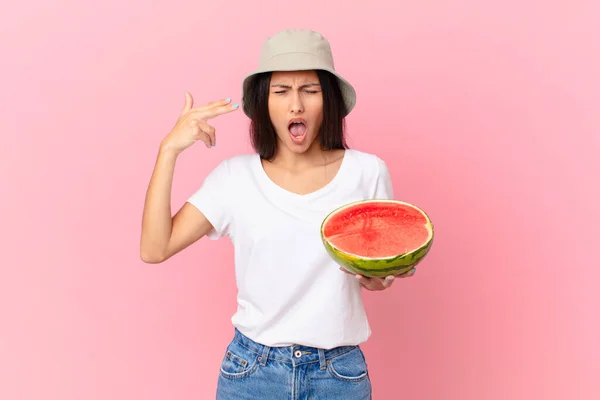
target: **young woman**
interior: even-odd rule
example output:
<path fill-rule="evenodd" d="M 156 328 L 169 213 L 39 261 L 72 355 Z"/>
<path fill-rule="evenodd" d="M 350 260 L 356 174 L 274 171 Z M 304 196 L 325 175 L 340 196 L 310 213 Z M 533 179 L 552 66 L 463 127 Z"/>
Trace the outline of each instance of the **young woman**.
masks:
<path fill-rule="evenodd" d="M 174 127 L 161 144 L 145 202 L 141 240 L 141 257 L 145 262 L 158 263 L 168 259 L 205 236 L 215 239 L 227 236 L 234 243 L 238 307 L 232 321 L 234 328 L 233 339 L 226 349 L 219 373 L 217 399 L 279 399 L 370 399 L 372 391 L 366 362 L 360 346 L 371 334 L 361 297 L 361 288 L 380 290 L 390 287 L 395 277 L 371 279 L 346 273 L 326 253 L 319 237 L 319 227 L 324 217 L 336 207 L 356 200 L 394 197 L 387 165 L 377 156 L 347 148 L 344 137 L 344 119 L 355 105 L 355 92 L 352 86 L 334 70 L 329 42 L 318 33 L 306 30 L 287 30 L 276 34 L 264 42 L 258 68 L 243 80 L 242 109 L 251 120 L 251 140 L 257 154 L 244 154 L 222 161 L 204 180 L 201 186 L 172 218 L 170 211 L 171 186 L 177 155 L 200 140 L 208 147 L 214 146 L 218 136 L 208 120 L 240 109 L 228 99 L 194 107 L 191 95 L 187 93 L 184 107 Z"/>

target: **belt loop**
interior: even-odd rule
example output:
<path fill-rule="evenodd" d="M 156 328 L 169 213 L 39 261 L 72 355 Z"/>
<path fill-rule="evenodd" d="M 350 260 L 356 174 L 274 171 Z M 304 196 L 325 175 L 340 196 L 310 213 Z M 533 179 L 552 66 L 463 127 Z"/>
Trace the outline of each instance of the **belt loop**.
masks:
<path fill-rule="evenodd" d="M 324 351 L 322 348 L 318 348 L 319 361 L 320 365 L 320 369 L 322 370 L 326 369 L 326 360 L 325 356 Z"/>
<path fill-rule="evenodd" d="M 270 349 L 270 347 L 265 345 L 263 345 L 263 350 L 261 356 L 259 356 L 259 363 L 261 366 L 265 366 L 267 361 L 268 356 Z"/>

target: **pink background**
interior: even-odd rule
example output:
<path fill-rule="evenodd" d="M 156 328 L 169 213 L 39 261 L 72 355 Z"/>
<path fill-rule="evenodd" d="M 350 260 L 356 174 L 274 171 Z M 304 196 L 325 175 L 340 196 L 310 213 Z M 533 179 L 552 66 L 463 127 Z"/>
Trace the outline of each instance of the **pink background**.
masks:
<path fill-rule="evenodd" d="M 364 348 L 369 360 L 375 399 L 495 400 L 516 399 L 600 399 L 599 259 L 600 91 L 599 2 L 483 1 L 371 1 L 360 7 L 344 1 L 265 2 L 131 1 L 82 2 L 73 0 L 5 5 L 0 13 L 1 67 L 1 177 L 0 398 L 4 400 L 213 399 L 219 363 L 232 333 L 229 319 L 236 306 L 230 243 L 203 240 L 163 265 L 142 264 L 138 249 L 143 200 L 159 143 L 174 123 L 189 89 L 199 104 L 228 96 L 239 102 L 241 77 L 255 66 L 264 37 L 286 27 L 306 27 L 321 31 L 332 43 L 338 70 L 356 85 L 358 105 L 348 121 L 351 146 L 380 155 L 389 164 L 398 197 L 426 208 L 436 224 L 437 238 L 433 250 L 412 279 L 397 281 L 390 291 L 364 294 L 374 333 Z M 178 161 L 173 197 L 174 211 L 198 186 L 206 173 L 224 158 L 249 150 L 246 118 L 239 112 L 214 120 L 219 136 L 217 148 L 192 147 Z"/>

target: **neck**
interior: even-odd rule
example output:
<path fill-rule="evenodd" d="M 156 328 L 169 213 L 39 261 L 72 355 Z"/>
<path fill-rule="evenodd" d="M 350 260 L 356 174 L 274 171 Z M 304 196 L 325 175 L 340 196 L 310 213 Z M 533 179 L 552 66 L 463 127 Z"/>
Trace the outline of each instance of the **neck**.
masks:
<path fill-rule="evenodd" d="M 271 163 L 287 169 L 301 169 L 325 164 L 331 160 L 329 160 L 331 152 L 322 150 L 317 140 L 315 140 L 309 148 L 308 150 L 303 153 L 296 153 L 291 151 L 281 143 L 278 147 L 278 150 L 275 156 L 271 161 Z"/>

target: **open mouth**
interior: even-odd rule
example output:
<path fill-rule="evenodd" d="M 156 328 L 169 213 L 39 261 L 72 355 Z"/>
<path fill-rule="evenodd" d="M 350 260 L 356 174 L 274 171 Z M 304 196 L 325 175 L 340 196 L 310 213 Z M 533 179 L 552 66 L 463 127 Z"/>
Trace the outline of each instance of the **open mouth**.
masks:
<path fill-rule="evenodd" d="M 305 121 L 300 119 L 295 119 L 290 121 L 288 127 L 292 140 L 296 143 L 301 143 L 306 135 L 307 129 L 307 125 Z"/>

